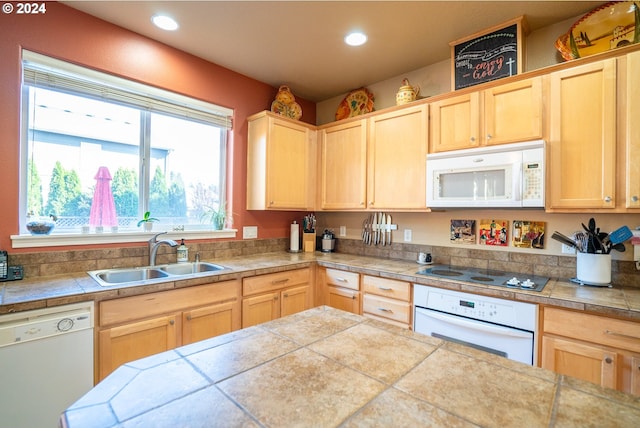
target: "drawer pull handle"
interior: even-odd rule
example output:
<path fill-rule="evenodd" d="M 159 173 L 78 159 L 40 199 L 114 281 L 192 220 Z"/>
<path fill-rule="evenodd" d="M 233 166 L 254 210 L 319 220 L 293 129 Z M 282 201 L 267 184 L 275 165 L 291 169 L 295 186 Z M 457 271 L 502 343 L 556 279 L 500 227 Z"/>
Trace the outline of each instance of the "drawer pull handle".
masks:
<path fill-rule="evenodd" d="M 189 321 L 193 320 L 192 319 L 191 315 L 187 315 L 186 319 Z"/>
<path fill-rule="evenodd" d="M 336 280 L 340 282 L 348 282 L 348 280 L 342 277 L 337 277 Z"/>
<path fill-rule="evenodd" d="M 609 330 L 605 330 L 604 333 L 608 335 L 623 337 L 624 337 L 636 340 L 640 340 L 640 337 L 631 335 L 629 335 L 622 333 Z"/>
<path fill-rule="evenodd" d="M 605 361 L 607 364 L 611 364 L 613 360 L 612 359 L 611 357 L 607 357 L 606 356 Z"/>
<path fill-rule="evenodd" d="M 288 293 L 285 293 L 284 296 L 286 298 L 290 297 L 289 296 Z"/>
<path fill-rule="evenodd" d="M 394 312 L 390 309 L 384 308 L 380 308 L 379 306 L 378 310 L 384 312 L 392 313 Z"/>
<path fill-rule="evenodd" d="M 286 279 L 274 280 L 273 279 L 272 284 L 277 285 L 275 284 L 280 284 L 285 283 L 289 281 L 289 278 L 284 278 Z"/>
<path fill-rule="evenodd" d="M 384 287 L 380 286 L 378 287 L 380 290 L 387 291 L 392 291 L 392 288 L 388 287 Z"/>
<path fill-rule="evenodd" d="M 174 320 L 170 320 L 169 323 L 170 325 L 174 325 L 175 321 Z"/>
<path fill-rule="evenodd" d="M 356 299 L 356 295 L 355 294 L 351 296 L 352 299 Z"/>

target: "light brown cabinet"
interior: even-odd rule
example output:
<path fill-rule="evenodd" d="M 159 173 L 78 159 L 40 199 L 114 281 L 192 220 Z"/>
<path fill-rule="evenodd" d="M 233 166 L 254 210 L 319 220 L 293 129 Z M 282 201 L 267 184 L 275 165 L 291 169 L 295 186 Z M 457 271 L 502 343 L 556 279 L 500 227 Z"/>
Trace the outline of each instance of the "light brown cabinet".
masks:
<path fill-rule="evenodd" d="M 248 120 L 247 165 L 247 210 L 313 210 L 315 205 L 316 171 L 316 134 L 315 127 L 265 111 L 252 116 Z"/>
<path fill-rule="evenodd" d="M 122 364 L 183 345 L 240 329 L 240 281 L 225 281 L 223 282 L 103 301 L 99 303 L 99 310 L 96 381 L 101 380 Z"/>
<path fill-rule="evenodd" d="M 550 101 L 549 105 L 550 135 L 547 148 L 548 154 L 548 166 L 547 207 L 548 211 L 567 209 L 613 209 L 616 205 L 616 195 L 615 191 L 616 173 L 616 59 L 609 59 L 550 73 Z"/>
<path fill-rule="evenodd" d="M 640 396 L 640 324 L 631 321 L 614 319 L 606 317 L 554 308 L 544 307 L 541 361 L 541 367 L 600 385 Z"/>
<path fill-rule="evenodd" d="M 363 301 L 363 315 L 371 317 L 408 329 L 412 326 L 411 295 L 411 284 L 407 282 L 391 279 L 372 276 L 368 275 L 364 275 L 362 279 L 364 296 Z"/>
<path fill-rule="evenodd" d="M 320 208 L 327 210 L 362 210 L 366 209 L 367 157 L 367 122 L 365 118 L 321 129 L 319 138 L 321 146 L 320 187 Z"/>
<path fill-rule="evenodd" d="M 426 157 L 428 146 L 428 105 L 421 104 L 371 116 L 367 118 L 342 124 L 331 125 L 320 130 L 321 151 L 320 198 L 320 208 L 327 210 L 426 210 L 425 184 L 426 176 Z"/>
<path fill-rule="evenodd" d="M 320 268 L 319 275 L 323 284 L 323 294 L 324 304 L 339 309 L 356 314 L 362 314 L 361 309 L 360 276 L 358 273 L 329 268 Z"/>
<path fill-rule="evenodd" d="M 625 170 L 626 170 L 624 187 L 625 207 L 633 209 L 640 208 L 640 98 L 640 79 L 637 78 L 640 73 L 640 52 L 634 52 L 626 56 L 626 84 L 625 89 L 626 105 L 624 121 L 624 129 L 622 133 L 624 141 L 623 151 L 625 159 Z"/>
<path fill-rule="evenodd" d="M 385 209 L 422 210 L 426 209 L 426 157 L 428 149 L 428 105 L 423 104 L 369 117 L 367 181 L 367 209 L 378 210 Z"/>
<path fill-rule="evenodd" d="M 314 291 L 311 267 L 295 270 L 257 276 L 243 279 L 242 326 L 244 328 L 303 311 L 312 307 L 314 303 Z"/>
<path fill-rule="evenodd" d="M 533 77 L 489 88 L 485 90 L 468 93 L 436 101 L 431 104 L 431 118 L 432 130 L 430 140 L 430 153 L 471 148 L 481 146 L 503 144 L 543 138 L 543 89 L 541 77 Z"/>

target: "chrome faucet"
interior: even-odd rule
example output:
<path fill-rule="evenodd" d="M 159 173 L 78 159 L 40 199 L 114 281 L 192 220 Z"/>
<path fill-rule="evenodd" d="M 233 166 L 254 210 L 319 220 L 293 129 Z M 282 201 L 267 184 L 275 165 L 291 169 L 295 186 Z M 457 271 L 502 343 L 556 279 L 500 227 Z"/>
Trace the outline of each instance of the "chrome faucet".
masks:
<path fill-rule="evenodd" d="M 149 246 L 149 266 L 155 266 L 157 252 L 160 245 L 164 244 L 173 247 L 179 246 L 174 240 L 169 239 L 165 239 L 158 241 L 157 238 L 160 235 L 168 233 L 166 232 L 161 232 L 152 237 L 148 242 Z"/>

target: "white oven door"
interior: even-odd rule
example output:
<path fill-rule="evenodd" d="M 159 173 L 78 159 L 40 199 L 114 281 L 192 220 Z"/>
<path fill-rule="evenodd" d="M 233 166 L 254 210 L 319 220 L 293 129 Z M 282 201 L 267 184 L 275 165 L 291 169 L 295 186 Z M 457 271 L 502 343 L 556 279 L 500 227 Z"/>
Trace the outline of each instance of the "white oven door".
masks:
<path fill-rule="evenodd" d="M 457 316 L 442 313 L 424 308 L 415 307 L 414 330 L 419 333 L 459 343 L 527 364 L 533 365 L 534 349 L 534 333 Z"/>

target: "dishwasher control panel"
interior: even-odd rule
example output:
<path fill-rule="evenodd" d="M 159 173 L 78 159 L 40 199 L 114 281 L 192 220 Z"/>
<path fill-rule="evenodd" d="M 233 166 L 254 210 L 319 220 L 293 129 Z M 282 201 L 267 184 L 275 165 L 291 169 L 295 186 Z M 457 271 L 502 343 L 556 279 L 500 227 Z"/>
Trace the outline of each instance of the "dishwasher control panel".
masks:
<path fill-rule="evenodd" d="M 93 302 L 78 304 L 68 305 L 37 310 L 14 313 L 0 317 L 0 347 L 31 341 L 93 328 Z"/>

